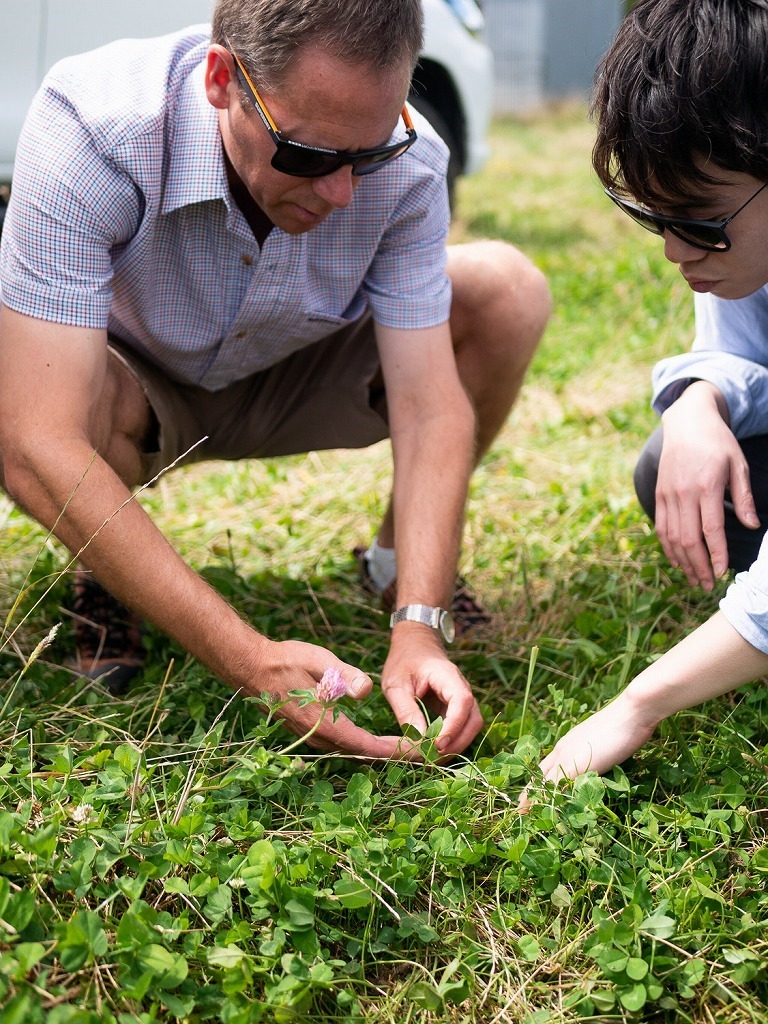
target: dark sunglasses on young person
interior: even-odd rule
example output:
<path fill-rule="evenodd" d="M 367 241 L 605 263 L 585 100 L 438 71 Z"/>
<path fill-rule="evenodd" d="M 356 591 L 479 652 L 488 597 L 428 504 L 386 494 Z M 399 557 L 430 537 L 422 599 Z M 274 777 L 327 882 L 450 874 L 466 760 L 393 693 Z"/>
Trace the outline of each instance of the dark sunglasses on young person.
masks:
<path fill-rule="evenodd" d="M 768 181 L 752 195 L 729 217 L 721 221 L 716 221 L 679 217 L 656 213 L 623 198 L 609 189 L 604 189 L 606 193 L 620 209 L 639 225 L 655 234 L 662 235 L 667 230 L 688 244 L 696 248 L 708 251 L 728 251 L 731 247 L 731 240 L 727 237 L 725 229 L 744 208 L 768 186 Z"/>
<path fill-rule="evenodd" d="M 405 125 L 407 138 L 401 142 L 369 150 L 351 151 L 325 149 L 292 141 L 284 137 L 280 132 L 260 97 L 246 69 L 227 41 L 241 86 L 250 97 L 276 148 L 270 166 L 281 172 L 289 175 L 308 178 L 326 176 L 346 165 L 351 165 L 352 173 L 357 176 L 373 173 L 404 154 L 418 138 L 405 105 L 402 111 L 402 118 Z"/>

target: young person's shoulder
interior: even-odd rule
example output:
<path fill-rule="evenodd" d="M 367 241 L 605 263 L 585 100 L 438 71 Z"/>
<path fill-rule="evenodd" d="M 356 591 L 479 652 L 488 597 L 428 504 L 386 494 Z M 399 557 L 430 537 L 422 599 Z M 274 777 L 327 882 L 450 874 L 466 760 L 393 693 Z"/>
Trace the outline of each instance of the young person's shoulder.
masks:
<path fill-rule="evenodd" d="M 725 299 L 708 294 L 697 294 L 694 298 L 696 317 L 696 347 L 712 347 L 737 352 L 761 363 L 768 363 L 768 284 L 745 298 Z"/>

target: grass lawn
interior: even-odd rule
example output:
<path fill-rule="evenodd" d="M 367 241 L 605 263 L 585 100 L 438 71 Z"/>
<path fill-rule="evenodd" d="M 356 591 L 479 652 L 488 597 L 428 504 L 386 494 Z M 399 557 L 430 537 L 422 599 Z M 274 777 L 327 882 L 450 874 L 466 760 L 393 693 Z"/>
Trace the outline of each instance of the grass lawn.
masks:
<path fill-rule="evenodd" d="M 691 295 L 653 237 L 633 227 L 603 195 L 590 169 L 591 130 L 582 107 L 567 107 L 530 121 L 495 124 L 492 159 L 483 173 L 459 184 L 454 240 L 493 236 L 519 244 L 549 276 L 557 309 L 516 411 L 472 483 L 461 569 L 497 616 L 495 628 L 454 656 L 480 698 L 488 726 L 466 757 L 449 766 L 369 766 L 300 749 L 281 754 L 292 738 L 157 633 L 148 634 L 149 664 L 142 683 L 120 701 L 66 669 L 73 643 L 65 603 L 67 553 L 1 497 L 2 735 L 0 742 L 0 1005 L 3 1024 L 134 1022 L 399 1022 L 689 1021 L 724 1024 L 764 1020 L 768 851 L 765 822 L 768 763 L 764 690 L 759 684 L 668 721 L 642 751 L 603 780 L 590 775 L 558 791 L 540 790 L 533 812 L 521 819 L 515 805 L 543 750 L 716 607 L 718 595 L 693 594 L 666 561 L 634 497 L 631 476 L 635 457 L 656 419 L 649 408 L 650 370 L 657 358 L 688 348 L 692 335 Z M 387 622 L 358 589 L 350 548 L 370 536 L 389 491 L 389 452 L 384 443 L 372 449 L 235 465 L 216 464 L 171 474 L 141 498 L 175 546 L 257 627 L 273 637 L 316 640 L 377 677 L 387 649 Z M 391 715 L 379 694 L 352 713 L 371 730 L 391 731 Z"/>

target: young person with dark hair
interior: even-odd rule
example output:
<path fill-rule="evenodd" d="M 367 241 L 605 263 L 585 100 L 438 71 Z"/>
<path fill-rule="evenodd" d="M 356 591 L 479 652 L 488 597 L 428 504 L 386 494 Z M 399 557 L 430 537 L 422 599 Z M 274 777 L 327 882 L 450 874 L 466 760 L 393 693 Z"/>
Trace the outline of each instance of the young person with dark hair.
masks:
<path fill-rule="evenodd" d="M 654 370 L 654 406 L 663 421 L 644 449 L 635 472 L 636 488 L 672 564 L 683 569 L 690 583 L 710 590 L 730 566 L 738 572 L 716 615 L 635 678 L 615 700 L 565 735 L 540 765 L 546 779 L 570 778 L 590 768 L 602 773 L 635 752 L 665 717 L 768 673 L 768 491 L 768 0 L 640 0 L 625 20 L 598 70 L 592 110 L 598 124 L 593 164 L 611 199 L 636 223 L 662 236 L 666 257 L 677 266 L 695 294 L 696 338 L 691 352 L 663 360 Z"/>

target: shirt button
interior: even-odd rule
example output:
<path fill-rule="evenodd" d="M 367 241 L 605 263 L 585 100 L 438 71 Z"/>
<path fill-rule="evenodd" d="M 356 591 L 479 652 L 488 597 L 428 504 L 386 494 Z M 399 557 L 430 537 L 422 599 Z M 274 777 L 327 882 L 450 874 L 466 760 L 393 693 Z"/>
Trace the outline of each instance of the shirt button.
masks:
<path fill-rule="evenodd" d="M 249 255 L 245 254 L 241 256 L 242 262 L 245 266 L 253 266 L 253 261 Z"/>
<path fill-rule="evenodd" d="M 246 332 L 244 331 L 238 331 L 235 337 L 238 339 L 242 339 L 246 336 Z"/>

